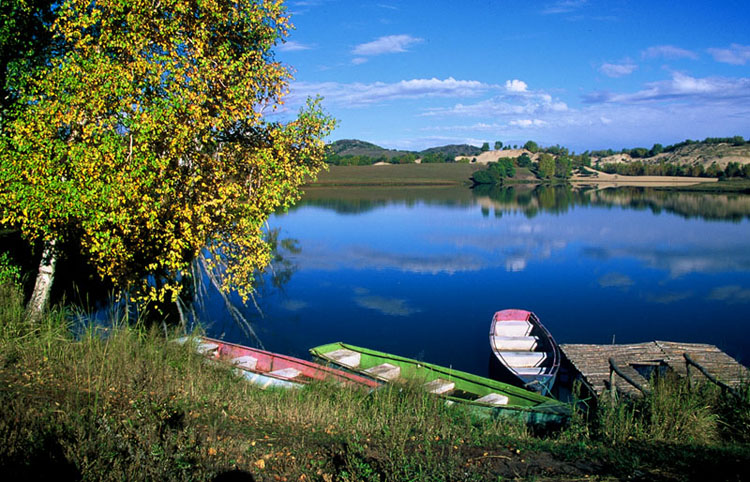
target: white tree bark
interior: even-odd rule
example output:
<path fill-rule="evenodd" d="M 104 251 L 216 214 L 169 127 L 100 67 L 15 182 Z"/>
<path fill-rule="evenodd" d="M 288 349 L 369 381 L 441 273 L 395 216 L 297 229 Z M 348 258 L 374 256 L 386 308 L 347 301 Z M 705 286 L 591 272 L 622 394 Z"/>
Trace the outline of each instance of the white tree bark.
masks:
<path fill-rule="evenodd" d="M 34 289 L 26 310 L 26 317 L 29 322 L 36 323 L 40 321 L 44 310 L 48 302 L 51 289 L 54 278 L 55 268 L 57 257 L 54 240 L 45 242 Z"/>

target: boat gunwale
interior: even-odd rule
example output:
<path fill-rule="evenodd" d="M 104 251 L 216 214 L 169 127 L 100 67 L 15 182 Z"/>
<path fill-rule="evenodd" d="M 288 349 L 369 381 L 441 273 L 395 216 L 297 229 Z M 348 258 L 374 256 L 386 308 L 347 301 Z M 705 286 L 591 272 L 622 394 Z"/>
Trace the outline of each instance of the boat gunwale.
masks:
<path fill-rule="evenodd" d="M 206 341 L 232 347 L 239 349 L 261 354 L 272 359 L 280 359 L 293 364 L 299 364 L 318 372 L 323 372 L 331 377 L 333 381 L 342 382 L 348 382 L 372 389 L 378 388 L 381 384 L 373 381 L 369 378 L 365 376 L 326 366 L 311 361 L 252 347 L 204 336 L 191 337 L 196 340 Z M 253 373 L 255 373 L 279 380 L 292 382 L 301 385 L 306 385 L 315 381 L 326 381 L 327 377 L 321 377 L 320 379 L 302 374 L 311 380 L 293 380 L 286 378 L 272 375 L 270 371 L 262 371 L 234 365 L 228 360 L 216 356 L 215 360 L 226 363 L 231 367 Z"/>
<path fill-rule="evenodd" d="M 318 346 L 310 349 L 311 354 L 338 366 L 347 367 L 329 358 L 325 357 L 325 353 L 321 353 L 319 349 L 323 347 L 334 346 L 352 349 L 356 352 L 398 362 L 402 362 L 413 365 L 420 365 L 431 370 L 465 382 L 478 385 L 495 390 L 501 390 L 513 396 L 537 404 L 525 407 L 517 405 L 504 405 L 500 407 L 479 403 L 475 401 L 446 395 L 439 395 L 446 399 L 475 406 L 504 410 L 513 410 L 535 412 L 540 412 L 547 408 L 566 406 L 564 403 L 536 392 L 509 384 L 466 372 L 404 357 L 341 342 L 335 342 Z M 477 379 L 481 379 L 496 385 L 495 387 Z M 355 370 L 356 373 L 362 374 L 362 371 Z M 549 411 L 553 413 L 559 412 Z"/>
<path fill-rule="evenodd" d="M 537 375 L 532 375 L 531 377 L 555 378 L 559 370 L 561 362 L 561 355 L 559 347 L 554 338 L 535 313 L 528 310 L 513 308 L 496 311 L 492 317 L 489 335 L 489 340 L 492 353 L 500 362 L 505 367 L 515 376 L 525 384 L 523 385 L 528 385 L 523 378 L 524 375 L 520 374 L 515 368 L 506 362 L 504 358 L 496 348 L 493 343 L 493 337 L 496 331 L 496 323 L 504 321 L 496 319 L 498 314 L 507 311 L 517 311 L 527 313 L 527 320 L 534 326 L 541 330 L 543 336 L 548 339 L 552 354 L 552 363 L 544 368 L 544 372 Z M 546 387 L 548 393 L 552 387 Z"/>

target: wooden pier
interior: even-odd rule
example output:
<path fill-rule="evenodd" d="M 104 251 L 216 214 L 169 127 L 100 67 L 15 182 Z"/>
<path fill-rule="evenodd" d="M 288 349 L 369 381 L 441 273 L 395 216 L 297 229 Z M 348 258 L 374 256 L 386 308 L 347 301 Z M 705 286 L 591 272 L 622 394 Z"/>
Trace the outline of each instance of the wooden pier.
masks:
<path fill-rule="evenodd" d="M 560 346 L 563 355 L 572 368 L 572 375 L 579 378 L 597 397 L 610 388 L 610 357 L 614 361 L 621 372 L 643 387 L 648 387 L 652 374 L 664 374 L 671 371 L 681 377 L 690 376 L 691 381 L 702 381 L 706 378 L 695 368 L 687 369 L 685 353 L 712 375 L 731 387 L 737 387 L 741 382 L 750 380 L 750 371 L 714 345 L 657 341 L 644 343 L 621 345 L 564 344 Z M 614 378 L 617 392 L 624 395 L 636 395 L 640 392 L 632 385 L 619 376 Z"/>

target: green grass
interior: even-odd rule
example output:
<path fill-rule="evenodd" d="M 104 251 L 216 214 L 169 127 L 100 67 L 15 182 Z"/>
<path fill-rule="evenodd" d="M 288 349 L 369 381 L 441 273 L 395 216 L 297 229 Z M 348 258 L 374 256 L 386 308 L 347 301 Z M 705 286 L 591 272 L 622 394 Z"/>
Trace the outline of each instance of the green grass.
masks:
<path fill-rule="evenodd" d="M 32 479 L 52 469 L 62 479 L 105 480 L 207 480 L 231 471 L 253 474 L 256 480 L 501 480 L 505 479 L 606 480 L 632 477 L 667 481 L 688 478 L 736 479 L 750 462 L 748 408 L 715 392 L 687 392 L 678 385 L 666 385 L 657 398 L 576 414 L 569 427 L 554 433 L 535 433 L 513 421 L 477 419 L 459 408 L 447 406 L 413 386 L 397 386 L 370 393 L 321 384 L 295 391 L 261 391 L 232 374 L 226 367 L 210 364 L 187 347 L 165 341 L 162 335 L 139 325 L 90 330 L 77 339 L 72 339 L 64 309 L 51 310 L 39 325 L 29 326 L 23 319 L 22 297 L 14 287 L 0 285 L 0 443 L 0 470 L 8 480 Z"/>

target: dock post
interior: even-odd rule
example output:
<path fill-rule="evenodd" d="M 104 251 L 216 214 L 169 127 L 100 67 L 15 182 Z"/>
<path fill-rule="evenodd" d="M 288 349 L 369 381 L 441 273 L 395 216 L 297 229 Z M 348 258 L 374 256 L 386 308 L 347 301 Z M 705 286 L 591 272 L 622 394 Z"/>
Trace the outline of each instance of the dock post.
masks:
<path fill-rule="evenodd" d="M 691 377 L 691 365 L 687 358 L 685 360 L 686 370 L 686 374 L 688 390 L 690 392 L 692 391 L 693 385 Z"/>
<path fill-rule="evenodd" d="M 616 388 L 615 381 L 616 383 L 614 367 L 612 366 L 611 359 L 610 360 L 610 373 L 609 377 L 610 391 L 610 395 L 612 404 L 614 405 L 616 401 Z"/>

